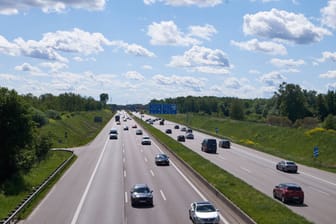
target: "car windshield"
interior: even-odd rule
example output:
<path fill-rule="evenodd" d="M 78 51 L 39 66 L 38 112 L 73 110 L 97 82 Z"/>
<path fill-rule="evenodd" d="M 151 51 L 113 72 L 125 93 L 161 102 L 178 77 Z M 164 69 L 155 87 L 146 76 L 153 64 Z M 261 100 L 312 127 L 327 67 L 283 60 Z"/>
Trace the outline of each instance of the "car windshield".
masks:
<path fill-rule="evenodd" d="M 287 165 L 295 165 L 295 163 L 293 162 L 287 162 Z"/>
<path fill-rule="evenodd" d="M 135 189 L 135 192 L 140 193 L 149 193 L 149 189 L 145 187 L 141 188 L 139 188 Z"/>
<path fill-rule="evenodd" d="M 167 157 L 167 156 L 162 154 L 157 156 L 159 157 L 157 158 L 166 159 Z"/>
<path fill-rule="evenodd" d="M 291 186 L 287 188 L 288 190 L 297 191 L 301 191 L 301 188 L 296 186 Z"/>
<path fill-rule="evenodd" d="M 198 205 L 196 209 L 197 212 L 213 212 L 217 210 L 210 204 L 205 204 L 203 205 Z"/>

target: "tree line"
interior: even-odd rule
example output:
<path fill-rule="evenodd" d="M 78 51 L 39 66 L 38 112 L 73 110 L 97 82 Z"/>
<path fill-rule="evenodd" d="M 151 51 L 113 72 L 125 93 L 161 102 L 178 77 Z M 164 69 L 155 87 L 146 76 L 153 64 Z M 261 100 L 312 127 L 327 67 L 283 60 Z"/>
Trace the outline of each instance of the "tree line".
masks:
<path fill-rule="evenodd" d="M 300 126 L 304 124 L 315 125 L 322 122 L 326 128 L 332 129 L 336 129 L 336 92 L 330 90 L 325 94 L 318 93 L 315 91 L 302 89 L 299 85 L 284 83 L 280 84 L 278 89 L 271 98 L 267 99 L 258 98 L 254 99 L 241 99 L 233 97 L 224 97 L 204 96 L 200 97 L 192 96 L 172 98 L 168 98 L 161 100 L 152 99 L 150 103 L 161 103 L 176 104 L 179 113 L 195 113 L 218 116 L 219 117 L 229 117 L 238 120 L 244 120 L 262 122 L 267 122 L 271 124 L 290 126 Z"/>
<path fill-rule="evenodd" d="M 45 94 L 38 97 L 31 95 L 33 94 L 20 95 L 14 90 L 0 87 L 0 190 L 8 180 L 14 177 L 18 177 L 23 172 L 29 171 L 32 166 L 46 157 L 52 145 L 51 135 L 44 135 L 39 132 L 39 128 L 47 123 L 50 118 L 55 119 L 61 119 L 61 113 L 66 112 L 100 110 L 105 107 L 108 99 L 108 95 L 104 93 L 100 95 L 100 101 L 95 100 L 91 97 L 87 98 L 71 93 L 66 93 L 55 96 L 51 94 Z"/>

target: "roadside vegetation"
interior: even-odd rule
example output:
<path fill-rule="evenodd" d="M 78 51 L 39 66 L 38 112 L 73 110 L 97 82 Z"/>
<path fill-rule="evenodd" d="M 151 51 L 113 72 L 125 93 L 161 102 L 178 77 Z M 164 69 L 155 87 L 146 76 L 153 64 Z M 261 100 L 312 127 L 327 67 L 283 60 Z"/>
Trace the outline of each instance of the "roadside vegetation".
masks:
<path fill-rule="evenodd" d="M 235 177 L 191 150 L 187 148 L 182 144 L 173 139 L 154 127 L 139 119 L 135 118 L 147 130 L 157 139 L 188 164 L 202 176 L 212 185 L 221 192 L 254 220 L 257 224 L 306 224 L 311 223 L 301 216 L 293 212 L 285 206 L 260 192 L 241 180 Z"/>
<path fill-rule="evenodd" d="M 112 117 L 113 115 L 112 111 L 105 106 L 108 99 L 108 94 L 100 94 L 100 101 L 97 101 L 92 98 L 85 98 L 78 95 L 65 93 L 58 96 L 47 94 L 37 97 L 28 94 L 23 96 L 17 94 L 14 90 L 10 90 L 0 87 L 0 200 L 0 220 L 6 218 L 9 212 L 14 210 L 22 200 L 47 178 L 55 169 L 72 155 L 72 153 L 60 150 L 49 150 L 55 148 L 69 148 L 86 144 L 92 140 Z M 48 190 L 60 175 L 52 180 L 49 186 L 35 199 L 33 204 L 27 209 L 25 214 L 30 211 Z"/>

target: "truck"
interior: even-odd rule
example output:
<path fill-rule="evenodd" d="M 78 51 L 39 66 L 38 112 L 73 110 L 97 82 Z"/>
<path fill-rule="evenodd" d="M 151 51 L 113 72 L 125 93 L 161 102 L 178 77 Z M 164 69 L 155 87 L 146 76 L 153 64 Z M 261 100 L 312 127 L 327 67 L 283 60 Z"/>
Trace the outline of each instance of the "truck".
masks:
<path fill-rule="evenodd" d="M 120 122 L 120 115 L 116 115 L 115 117 L 115 121 L 118 122 Z"/>

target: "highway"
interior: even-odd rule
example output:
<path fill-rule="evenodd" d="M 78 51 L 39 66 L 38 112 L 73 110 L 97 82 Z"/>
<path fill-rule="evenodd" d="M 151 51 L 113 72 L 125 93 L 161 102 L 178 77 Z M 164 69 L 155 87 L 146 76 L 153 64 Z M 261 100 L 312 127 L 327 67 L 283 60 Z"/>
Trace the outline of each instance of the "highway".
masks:
<path fill-rule="evenodd" d="M 325 224 L 335 223 L 336 217 L 336 174 L 327 172 L 299 164 L 299 170 L 297 174 L 281 172 L 275 169 L 275 164 L 283 159 L 267 154 L 236 144 L 232 144 L 230 149 L 218 148 L 217 154 L 209 154 L 201 151 L 201 143 L 203 139 L 211 136 L 205 134 L 200 132 L 194 131 L 195 140 L 190 140 L 186 139 L 186 142 L 182 143 L 195 152 L 201 155 L 252 186 L 269 196 L 272 197 L 272 191 L 274 186 L 280 183 L 290 182 L 299 184 L 305 193 L 305 201 L 303 206 L 299 206 L 291 204 L 286 206 L 295 212 L 305 217 L 314 223 Z M 153 125 L 164 132 L 169 127 L 173 133 L 168 135 L 175 139 L 179 135 L 184 134 L 182 131 L 174 129 L 175 123 L 166 120 L 164 125 L 159 125 L 159 122 L 154 122 Z M 144 120 L 151 117 L 145 115 Z"/>
<path fill-rule="evenodd" d="M 142 135 L 135 135 L 136 128 L 132 128 L 136 121 L 132 120 L 122 121 L 121 125 L 116 125 L 113 118 L 90 144 L 73 149 L 79 158 L 60 179 L 27 219 L 20 222 L 26 224 L 54 224 L 64 223 L 75 224 L 98 223 L 102 224 L 109 223 L 117 224 L 186 223 L 191 223 L 187 212 L 192 201 L 211 200 L 221 212 L 221 223 L 244 223 L 219 202 L 217 198 L 200 183 L 187 175 L 180 163 L 171 157 L 171 166 L 156 166 L 154 160 L 156 154 L 165 150 L 152 138 L 152 145 L 141 145 Z M 130 201 L 130 188 L 137 183 L 146 183 L 154 192 L 154 207 L 132 207 Z M 112 127 L 117 128 L 119 133 L 117 140 L 110 140 L 107 135 Z M 130 130 L 123 130 L 123 125 L 128 125 Z M 149 134 L 144 131 L 144 135 Z"/>

